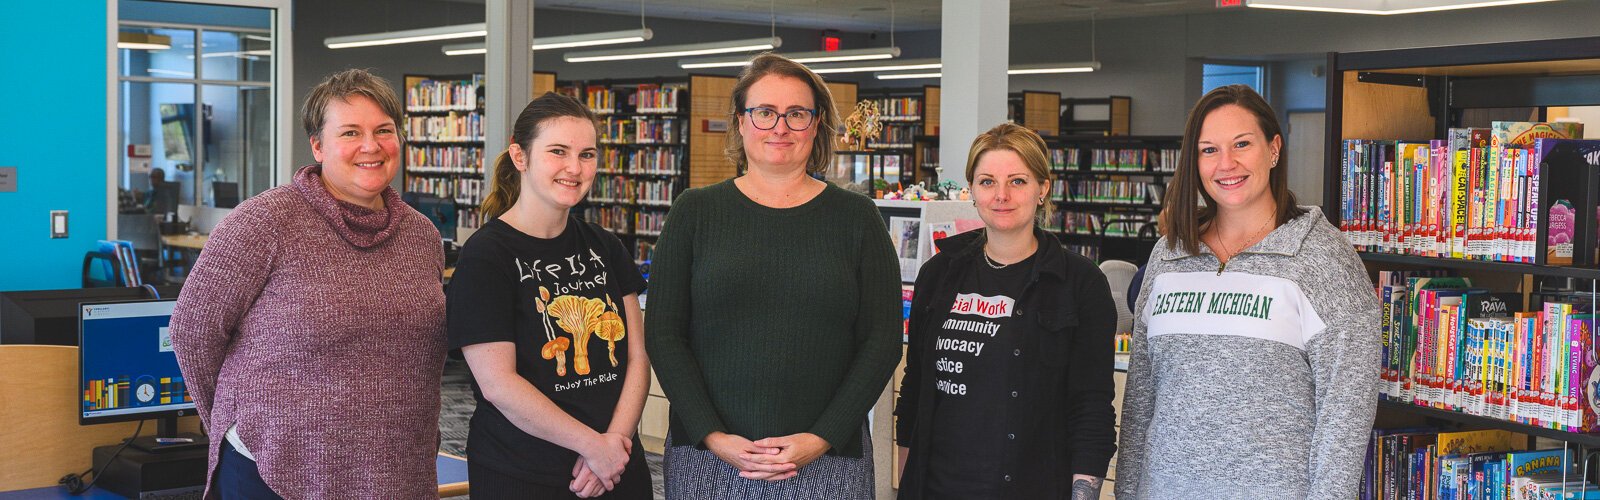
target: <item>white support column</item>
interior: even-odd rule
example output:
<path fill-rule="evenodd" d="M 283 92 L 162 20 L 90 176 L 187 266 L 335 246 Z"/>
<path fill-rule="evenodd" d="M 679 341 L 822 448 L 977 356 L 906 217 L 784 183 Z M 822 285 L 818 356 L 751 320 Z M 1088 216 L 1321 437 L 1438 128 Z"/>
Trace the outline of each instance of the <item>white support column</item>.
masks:
<path fill-rule="evenodd" d="M 493 159 L 508 148 L 511 126 L 516 117 L 531 99 L 533 63 L 532 38 L 534 11 L 532 0 L 486 0 L 486 18 L 487 31 L 484 86 L 486 84 L 484 174 L 485 182 L 492 182 L 494 171 Z"/>
<path fill-rule="evenodd" d="M 972 140 L 981 132 L 1001 123 L 1006 119 L 1006 104 L 1008 89 L 1009 41 L 1009 0 L 987 1 L 959 0 L 942 0 L 940 133 L 941 180 L 948 179 L 965 186 L 965 165 Z"/>

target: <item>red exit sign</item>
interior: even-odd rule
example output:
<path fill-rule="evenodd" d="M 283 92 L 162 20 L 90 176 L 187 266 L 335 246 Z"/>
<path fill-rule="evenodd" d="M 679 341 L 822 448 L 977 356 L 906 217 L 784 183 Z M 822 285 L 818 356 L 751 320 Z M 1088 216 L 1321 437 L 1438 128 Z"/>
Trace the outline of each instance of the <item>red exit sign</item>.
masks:
<path fill-rule="evenodd" d="M 1229 8 L 1244 7 L 1244 0 L 1216 0 L 1216 8 Z"/>

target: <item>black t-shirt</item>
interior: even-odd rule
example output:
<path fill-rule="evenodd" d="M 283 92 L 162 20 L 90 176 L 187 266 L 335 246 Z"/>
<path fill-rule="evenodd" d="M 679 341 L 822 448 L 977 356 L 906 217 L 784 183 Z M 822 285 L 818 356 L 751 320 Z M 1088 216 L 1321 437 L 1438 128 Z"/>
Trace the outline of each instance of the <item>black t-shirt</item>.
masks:
<path fill-rule="evenodd" d="M 497 219 L 484 224 L 463 247 L 447 292 L 449 337 L 452 350 L 479 343 L 510 341 L 516 345 L 516 371 L 573 418 L 598 431 L 606 431 L 622 391 L 629 353 L 623 297 L 643 291 L 646 284 L 628 252 L 614 235 L 570 217 L 566 228 L 554 239 L 532 237 Z M 468 438 L 468 451 L 472 460 L 493 469 L 538 483 L 566 485 L 579 454 L 523 432 L 487 400 L 474 380 L 473 388 L 477 403 Z"/>
<path fill-rule="evenodd" d="M 945 320 L 935 328 L 932 360 L 935 364 L 935 394 L 927 484 L 929 498 L 955 498 L 966 499 L 999 498 L 1002 479 L 1003 444 L 1007 438 L 1004 427 L 1009 391 L 1007 381 L 1008 360 L 1018 341 L 1011 325 L 1015 307 L 1025 290 L 1035 257 L 1030 257 L 997 270 L 985 264 L 966 270 Z"/>

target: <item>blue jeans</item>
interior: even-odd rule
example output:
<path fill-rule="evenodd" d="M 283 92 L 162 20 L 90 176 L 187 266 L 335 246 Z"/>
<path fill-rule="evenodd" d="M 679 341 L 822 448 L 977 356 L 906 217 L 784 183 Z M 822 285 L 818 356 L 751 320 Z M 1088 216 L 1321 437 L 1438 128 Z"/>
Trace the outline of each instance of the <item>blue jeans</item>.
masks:
<path fill-rule="evenodd" d="M 277 494 L 264 482 L 254 461 L 241 454 L 227 441 L 223 440 L 219 454 L 219 461 L 216 479 L 212 487 L 225 500 L 243 499 L 248 500 L 281 500 L 282 497 Z"/>

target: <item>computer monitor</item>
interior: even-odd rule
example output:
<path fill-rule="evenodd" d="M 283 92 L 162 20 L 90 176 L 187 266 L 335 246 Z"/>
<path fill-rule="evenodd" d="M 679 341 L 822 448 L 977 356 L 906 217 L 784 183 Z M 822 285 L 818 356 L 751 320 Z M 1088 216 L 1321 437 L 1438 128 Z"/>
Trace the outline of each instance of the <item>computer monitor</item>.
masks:
<path fill-rule="evenodd" d="M 407 192 L 402 195 L 403 201 L 432 221 L 441 234 L 442 239 L 455 240 L 458 220 L 457 205 L 454 200 L 430 194 L 417 192 Z"/>
<path fill-rule="evenodd" d="M 196 414 L 196 406 L 186 388 L 185 378 L 180 370 L 169 332 L 169 324 L 176 300 L 135 301 L 86 303 L 79 305 L 80 383 L 78 390 L 81 400 L 80 425 L 87 425 L 149 419 L 157 419 L 159 423 L 155 437 L 136 439 L 132 446 L 150 451 L 194 445 L 205 441 L 194 436 L 179 436 L 176 432 L 177 417 Z"/>
<path fill-rule="evenodd" d="M 85 302 L 121 301 L 177 296 L 180 286 L 154 286 L 160 295 L 152 296 L 145 287 L 118 287 L 20 291 L 0 292 L 0 344 L 78 345 L 78 305 Z"/>
<path fill-rule="evenodd" d="M 214 207 L 219 208 L 234 208 L 240 203 L 239 183 L 235 182 L 214 181 L 212 184 Z"/>

